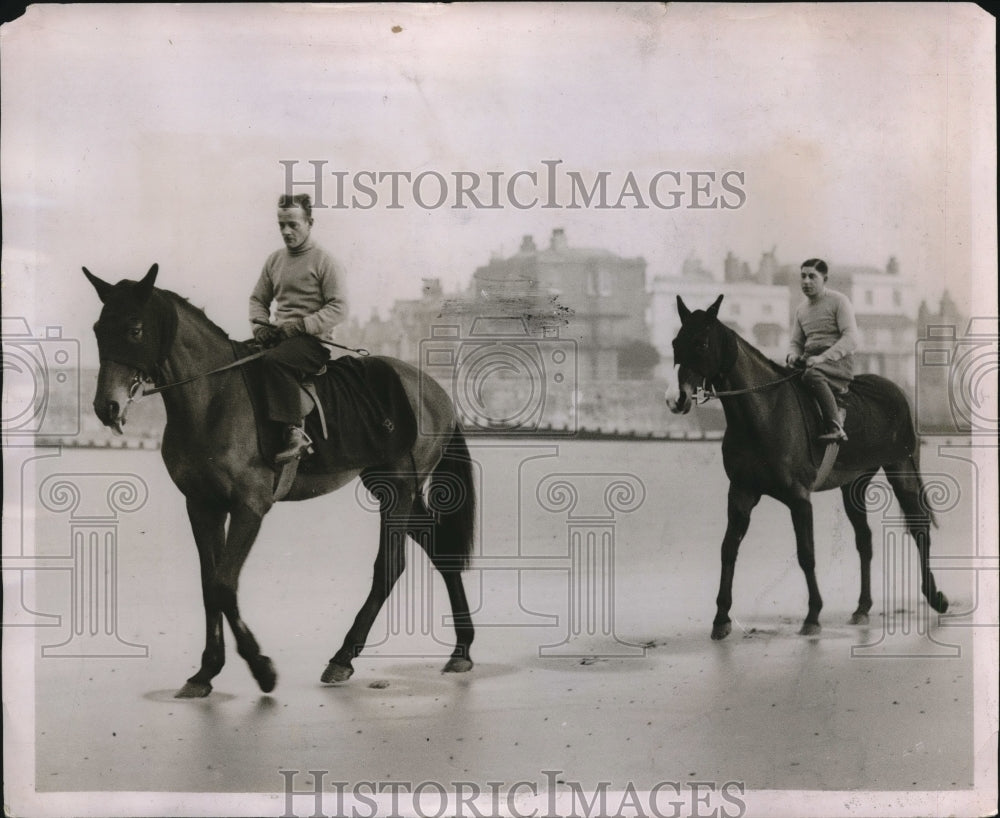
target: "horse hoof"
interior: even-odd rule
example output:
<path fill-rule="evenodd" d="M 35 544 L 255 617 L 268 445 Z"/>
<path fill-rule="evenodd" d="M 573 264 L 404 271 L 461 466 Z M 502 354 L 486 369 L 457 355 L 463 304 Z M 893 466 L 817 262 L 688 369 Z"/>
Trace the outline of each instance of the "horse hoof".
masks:
<path fill-rule="evenodd" d="M 194 682 L 189 680 L 173 697 L 182 699 L 191 698 L 203 698 L 208 696 L 212 690 L 212 686 L 208 683 Z"/>
<path fill-rule="evenodd" d="M 269 693 L 275 689 L 277 678 L 277 674 L 275 666 L 271 659 L 265 656 L 260 656 L 252 667 L 252 673 L 262 692 Z"/>
<path fill-rule="evenodd" d="M 932 606 L 935 611 L 939 613 L 946 613 L 949 607 L 949 601 L 943 593 L 939 591 L 936 596 L 936 598 Z"/>
<path fill-rule="evenodd" d="M 470 671 L 473 667 L 473 663 L 471 659 L 460 657 L 452 657 L 445 666 L 442 671 L 444 673 L 462 673 Z"/>
<path fill-rule="evenodd" d="M 715 641 L 719 641 L 726 638 L 731 632 L 731 623 L 723 623 L 725 624 L 715 625 L 712 630 L 711 639 Z"/>
<path fill-rule="evenodd" d="M 819 623 L 809 623 L 807 622 L 802 625 L 798 635 L 809 636 L 817 636 L 821 631 L 821 627 Z"/>
<path fill-rule="evenodd" d="M 327 684 L 347 681 L 353 674 L 355 670 L 351 667 L 338 664 L 331 661 L 328 665 L 321 677 L 321 682 Z"/>
<path fill-rule="evenodd" d="M 854 612 L 849 621 L 849 625 L 869 625 L 869 616 L 867 613 L 859 612 Z"/>

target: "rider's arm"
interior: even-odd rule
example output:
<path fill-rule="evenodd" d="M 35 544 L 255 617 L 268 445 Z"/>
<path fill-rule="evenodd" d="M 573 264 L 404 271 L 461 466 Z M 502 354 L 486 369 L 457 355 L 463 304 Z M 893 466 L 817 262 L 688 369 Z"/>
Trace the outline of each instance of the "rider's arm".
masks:
<path fill-rule="evenodd" d="M 325 335 L 347 318 L 348 306 L 345 289 L 345 273 L 341 264 L 329 255 L 324 255 L 317 270 L 322 306 L 314 312 L 304 317 L 305 332 L 312 335 Z"/>
<path fill-rule="evenodd" d="M 786 363 L 793 366 L 804 354 L 805 335 L 797 313 L 793 318 L 790 330 L 789 350 L 786 359 Z"/>
<path fill-rule="evenodd" d="M 270 323 L 270 306 L 274 296 L 273 285 L 269 273 L 268 264 L 265 264 L 260 276 L 251 294 L 249 301 L 249 319 L 252 325 L 257 322 Z"/>

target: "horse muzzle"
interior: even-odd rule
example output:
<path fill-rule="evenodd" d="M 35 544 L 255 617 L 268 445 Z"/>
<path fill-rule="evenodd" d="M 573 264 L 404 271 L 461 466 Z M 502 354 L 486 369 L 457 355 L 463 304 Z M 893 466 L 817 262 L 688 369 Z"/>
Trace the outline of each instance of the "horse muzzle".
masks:
<path fill-rule="evenodd" d="M 142 387 L 143 379 L 141 371 L 112 361 L 104 361 L 101 366 L 93 406 L 96 415 L 103 425 L 111 429 L 114 434 L 123 435 L 129 407 Z"/>
<path fill-rule="evenodd" d="M 666 403 L 670 411 L 675 414 L 686 414 L 690 409 L 693 402 L 688 391 L 687 391 L 679 385 L 675 388 L 669 386 L 664 396 Z"/>
<path fill-rule="evenodd" d="M 704 388 L 704 378 L 686 367 L 682 366 L 678 370 L 678 378 L 676 386 L 668 386 L 665 397 L 667 405 L 671 412 L 675 414 L 687 414 L 693 405 L 698 402 L 698 395 Z"/>

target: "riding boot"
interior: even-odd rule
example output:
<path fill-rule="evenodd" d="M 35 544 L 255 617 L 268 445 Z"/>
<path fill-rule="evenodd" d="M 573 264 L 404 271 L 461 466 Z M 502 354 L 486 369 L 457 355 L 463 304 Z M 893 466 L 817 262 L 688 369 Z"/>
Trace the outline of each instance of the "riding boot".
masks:
<path fill-rule="evenodd" d="M 300 458 L 307 453 L 312 453 L 312 441 L 301 426 L 289 425 L 287 429 L 286 445 L 284 449 L 275 456 L 275 462 L 279 465 L 291 460 Z"/>
<path fill-rule="evenodd" d="M 844 429 L 843 424 L 846 412 L 838 406 L 829 387 L 824 384 L 831 400 L 832 408 L 823 404 L 823 410 L 824 418 L 827 423 L 827 431 L 817 437 L 819 440 L 829 442 L 846 442 L 848 438 Z"/>
<path fill-rule="evenodd" d="M 819 402 L 825 424 L 826 430 L 823 434 L 819 435 L 818 439 L 825 442 L 846 442 L 848 438 L 843 427 L 843 414 L 837 403 L 832 390 L 824 378 L 818 376 L 805 379 Z"/>

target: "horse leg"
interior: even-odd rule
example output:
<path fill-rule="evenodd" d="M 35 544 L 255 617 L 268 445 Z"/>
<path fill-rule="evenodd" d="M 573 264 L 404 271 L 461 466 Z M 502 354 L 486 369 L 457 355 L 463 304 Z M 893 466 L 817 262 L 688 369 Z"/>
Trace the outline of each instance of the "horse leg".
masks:
<path fill-rule="evenodd" d="M 743 488 L 731 483 L 728 498 L 728 519 L 727 528 L 721 547 L 721 573 L 719 590 L 717 598 L 717 611 L 713 624 L 711 639 L 716 640 L 723 639 L 731 633 L 731 622 L 729 614 L 732 603 L 732 587 L 739 546 L 748 529 L 751 512 L 760 499 L 760 493 Z"/>
<path fill-rule="evenodd" d="M 860 594 L 857 608 L 849 620 L 850 625 L 867 625 L 869 621 L 869 613 L 872 606 L 871 587 L 872 533 L 867 521 L 867 510 L 865 500 L 865 491 L 875 472 L 871 472 L 859 477 L 850 484 L 841 487 L 844 506 L 848 518 L 854 530 L 856 546 L 860 561 Z"/>
<path fill-rule="evenodd" d="M 787 502 L 790 509 L 796 540 L 798 562 L 805 575 L 809 596 L 807 616 L 799 632 L 800 635 L 817 635 L 820 631 L 819 614 L 823 604 L 815 575 L 815 560 L 813 530 L 813 516 L 811 502 L 807 493 L 803 496 L 795 497 Z"/>
<path fill-rule="evenodd" d="M 921 577 L 921 590 L 932 609 L 942 614 L 948 610 L 949 602 L 945 594 L 937 589 L 935 578 L 929 567 L 931 513 L 921 498 L 922 489 L 919 475 L 911 459 L 905 462 L 885 469 L 887 478 L 904 513 L 908 530 L 914 540 L 919 554 Z"/>
<path fill-rule="evenodd" d="M 474 630 L 461 572 L 455 569 L 439 568 L 445 583 L 451 605 L 456 636 L 456 646 L 449 660 L 443 668 L 443 672 L 467 672 L 473 668 L 470 650 L 474 635 Z"/>
<path fill-rule="evenodd" d="M 211 680 L 221 671 L 225 660 L 224 637 L 222 626 L 222 612 L 218 605 L 214 591 L 216 571 L 216 559 L 222 551 L 225 540 L 226 510 L 207 504 L 200 504 L 188 497 L 187 509 L 199 555 L 203 600 L 206 619 L 206 639 L 199 669 L 174 696 L 178 698 L 199 698 L 207 696 L 212 690 Z"/>
<path fill-rule="evenodd" d="M 226 618 L 234 635 L 239 655 L 246 661 L 261 690 L 267 694 L 274 689 L 278 677 L 272 659 L 261 654 L 258 643 L 240 615 L 237 600 L 238 581 L 241 570 L 260 529 L 262 516 L 245 506 L 239 505 L 231 511 L 228 533 L 224 550 L 217 564 L 216 579 L 213 590 L 216 602 Z"/>
<path fill-rule="evenodd" d="M 442 672 L 467 672 L 473 668 L 470 649 L 474 636 L 474 629 L 462 577 L 462 560 L 452 555 L 461 552 L 461 544 L 452 540 L 459 535 L 448 526 L 436 522 L 433 527 L 433 539 L 429 541 L 414 531 L 409 534 L 421 545 L 443 578 L 449 597 L 456 637 L 456 646 Z M 432 516 L 419 496 L 414 502 L 413 515 L 426 519 Z"/>
<path fill-rule="evenodd" d="M 405 567 L 405 531 L 398 525 L 389 526 L 390 512 L 384 500 L 380 516 L 380 536 L 379 549 L 374 566 L 372 586 L 368 596 L 359 611 L 340 648 L 329 662 L 321 677 L 323 683 L 347 681 L 354 672 L 353 659 L 361 653 L 376 618 Z"/>

